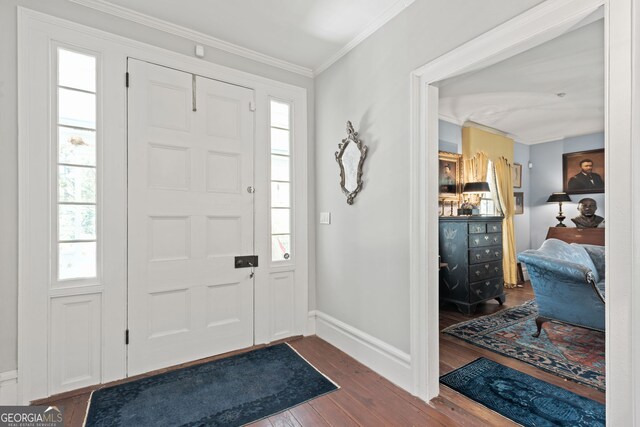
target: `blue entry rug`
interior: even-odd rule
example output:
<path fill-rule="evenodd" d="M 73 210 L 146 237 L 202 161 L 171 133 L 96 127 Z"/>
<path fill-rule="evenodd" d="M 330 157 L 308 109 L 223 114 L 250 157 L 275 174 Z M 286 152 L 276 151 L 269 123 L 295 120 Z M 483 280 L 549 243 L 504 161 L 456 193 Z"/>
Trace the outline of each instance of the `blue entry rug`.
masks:
<path fill-rule="evenodd" d="M 94 391 L 90 399 L 85 426 L 240 426 L 272 415 L 338 389 L 337 385 L 318 371 L 286 344 L 280 344 L 194 366 L 173 371 Z"/>
<path fill-rule="evenodd" d="M 440 382 L 510 419 L 525 426 L 561 426 L 582 427 L 605 426 L 605 406 L 597 402 L 487 359 L 480 358 L 466 365 L 440 377 Z"/>

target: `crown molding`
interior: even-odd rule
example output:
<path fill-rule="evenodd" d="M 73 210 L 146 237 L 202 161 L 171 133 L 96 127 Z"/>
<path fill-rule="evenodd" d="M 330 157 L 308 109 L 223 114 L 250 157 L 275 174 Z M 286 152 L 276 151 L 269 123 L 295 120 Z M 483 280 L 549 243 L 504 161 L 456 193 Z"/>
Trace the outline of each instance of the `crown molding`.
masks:
<path fill-rule="evenodd" d="M 260 53 L 225 41 L 197 31 L 131 10 L 131 9 L 116 5 L 105 0 L 68 0 L 74 3 L 105 13 L 152 28 L 197 42 L 230 53 L 258 62 L 278 68 L 307 77 L 313 78 L 314 74 L 311 69 Z"/>
<path fill-rule="evenodd" d="M 372 34 L 413 3 L 416 0 L 398 0 L 377 17 L 359 34 L 342 48 L 330 57 L 313 71 L 314 75 L 316 76 L 323 72 Z"/>

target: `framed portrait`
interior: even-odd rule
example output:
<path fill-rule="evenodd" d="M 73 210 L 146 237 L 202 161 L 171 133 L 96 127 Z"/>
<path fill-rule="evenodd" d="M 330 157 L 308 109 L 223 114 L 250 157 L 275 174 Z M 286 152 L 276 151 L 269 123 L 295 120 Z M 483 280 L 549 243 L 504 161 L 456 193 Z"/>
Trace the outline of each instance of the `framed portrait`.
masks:
<path fill-rule="evenodd" d="M 569 194 L 579 194 L 604 193 L 605 160 L 604 155 L 604 149 L 586 151 L 569 153 L 563 153 L 563 191 Z"/>
<path fill-rule="evenodd" d="M 461 189 L 463 177 L 462 168 L 462 154 L 439 151 L 439 171 L 438 180 L 439 196 L 440 200 L 458 200 Z"/>
<path fill-rule="evenodd" d="M 522 186 L 522 165 L 518 163 L 514 163 L 512 166 L 512 179 L 513 187 L 516 188 L 521 188 Z"/>
<path fill-rule="evenodd" d="M 515 205 L 515 213 L 516 215 L 525 213 L 524 212 L 524 193 L 522 192 L 514 192 L 514 196 L 515 202 L 514 207 Z"/>

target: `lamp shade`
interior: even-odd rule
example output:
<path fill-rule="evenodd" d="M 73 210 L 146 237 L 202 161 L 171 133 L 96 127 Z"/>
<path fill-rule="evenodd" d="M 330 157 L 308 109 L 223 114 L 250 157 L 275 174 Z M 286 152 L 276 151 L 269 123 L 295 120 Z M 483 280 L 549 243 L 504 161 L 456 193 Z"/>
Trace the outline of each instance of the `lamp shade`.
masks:
<path fill-rule="evenodd" d="M 570 202 L 571 200 L 568 194 L 564 192 L 558 192 L 556 193 L 552 193 L 549 197 L 547 201 L 548 202 Z"/>
<path fill-rule="evenodd" d="M 463 193 L 485 193 L 490 192 L 490 188 L 488 183 L 486 182 L 467 182 L 469 183 L 465 183 L 463 189 Z"/>

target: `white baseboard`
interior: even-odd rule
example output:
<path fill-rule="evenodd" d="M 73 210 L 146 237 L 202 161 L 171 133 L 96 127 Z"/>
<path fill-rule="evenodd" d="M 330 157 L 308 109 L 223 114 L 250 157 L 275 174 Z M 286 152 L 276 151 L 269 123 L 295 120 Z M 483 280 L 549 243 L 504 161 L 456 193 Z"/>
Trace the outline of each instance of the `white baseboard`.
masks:
<path fill-rule="evenodd" d="M 304 336 L 316 335 L 316 320 L 317 312 L 316 310 L 313 310 L 309 311 L 304 333 Z"/>
<path fill-rule="evenodd" d="M 412 390 L 412 372 L 410 355 L 362 331 L 319 311 L 315 311 L 316 335 L 331 344 L 378 373 L 393 383 L 409 392 Z"/>
<path fill-rule="evenodd" d="M 9 371 L 0 373 L 0 405 L 18 405 L 18 392 L 17 381 L 18 375 L 17 370 L 12 370 L 14 371 Z"/>

